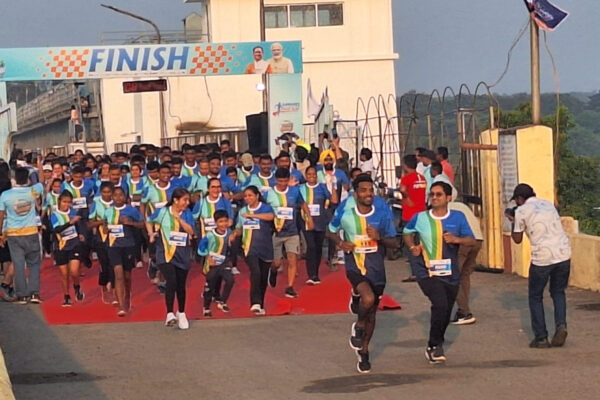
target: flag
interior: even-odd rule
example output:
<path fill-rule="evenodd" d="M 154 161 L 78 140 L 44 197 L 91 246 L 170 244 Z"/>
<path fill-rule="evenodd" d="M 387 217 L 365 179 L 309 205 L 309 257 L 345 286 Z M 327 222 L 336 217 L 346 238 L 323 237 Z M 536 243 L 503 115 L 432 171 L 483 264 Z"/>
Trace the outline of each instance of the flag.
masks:
<path fill-rule="evenodd" d="M 315 116 L 319 113 L 320 109 L 320 105 L 315 99 L 312 92 L 311 83 L 310 79 L 309 77 L 307 84 L 307 116 Z"/>
<path fill-rule="evenodd" d="M 524 0 L 527 7 L 532 16 L 539 27 L 547 31 L 552 31 L 558 27 L 558 25 L 570 14 L 552 4 L 547 0 Z"/>

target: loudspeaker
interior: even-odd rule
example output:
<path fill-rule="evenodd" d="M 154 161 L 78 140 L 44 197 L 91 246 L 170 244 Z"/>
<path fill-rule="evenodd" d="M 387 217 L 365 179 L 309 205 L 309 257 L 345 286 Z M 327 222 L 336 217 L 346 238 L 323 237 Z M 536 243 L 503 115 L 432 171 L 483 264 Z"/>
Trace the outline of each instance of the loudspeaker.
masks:
<path fill-rule="evenodd" d="M 268 117 L 267 112 L 260 112 L 262 113 L 247 115 L 246 118 L 247 131 L 248 139 L 249 151 L 253 153 L 269 153 Z"/>

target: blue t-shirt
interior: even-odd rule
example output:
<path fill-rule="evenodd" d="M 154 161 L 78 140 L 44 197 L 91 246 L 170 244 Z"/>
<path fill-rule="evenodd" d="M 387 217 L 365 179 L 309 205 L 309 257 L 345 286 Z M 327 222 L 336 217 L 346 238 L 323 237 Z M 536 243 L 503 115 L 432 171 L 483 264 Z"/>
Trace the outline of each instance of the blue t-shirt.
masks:
<path fill-rule="evenodd" d="M 89 220 L 93 221 L 104 220 L 104 216 L 107 210 L 113 205 L 113 201 L 106 202 L 100 197 L 96 197 L 92 203 L 90 209 Z M 100 225 L 97 229 L 95 236 L 95 239 L 99 241 L 102 244 L 106 244 L 108 237 L 108 230 L 104 226 Z M 94 244 L 98 245 L 98 241 Z"/>
<path fill-rule="evenodd" d="M 60 192 L 67 191 L 71 193 L 73 197 L 72 206 L 83 219 L 88 219 L 89 209 L 94 196 L 95 188 L 94 182 L 90 179 L 83 179 L 80 185 L 76 186 L 71 182 L 63 182 L 61 186 Z"/>
<path fill-rule="evenodd" d="M 82 222 L 80 222 L 70 225 L 61 231 L 55 231 L 55 249 L 62 251 L 67 251 L 75 249 L 80 244 L 79 233 L 81 233 L 81 228 Z M 72 208 L 70 208 L 66 213 L 59 210 L 54 210 L 50 216 L 50 224 L 53 230 L 70 223 L 71 220 L 78 215 L 78 211 Z"/>
<path fill-rule="evenodd" d="M 172 207 L 164 207 L 157 210 L 149 217 L 148 222 L 153 223 L 158 236 L 156 239 L 157 248 L 156 253 L 156 261 L 158 265 L 166 263 L 172 263 L 175 267 L 186 270 L 190 269 L 190 251 L 189 246 L 191 238 L 189 236 L 175 219 L 172 213 Z M 187 209 L 180 214 L 180 218 L 194 228 L 195 223 L 191 211 Z"/>
<path fill-rule="evenodd" d="M 233 220 L 233 214 L 231 202 L 222 195 L 218 196 L 217 200 L 213 201 L 206 197 L 196 203 L 193 209 L 192 213 L 195 220 L 200 219 L 201 225 L 201 236 L 203 237 L 206 233 L 206 232 L 211 230 L 215 227 L 214 214 L 216 210 L 226 210 L 229 219 Z"/>
<path fill-rule="evenodd" d="M 357 207 L 343 210 L 335 215 L 329 226 L 329 230 L 334 233 L 343 230 L 344 241 L 353 242 L 356 246 L 353 252 L 345 253 L 345 266 L 347 271 L 351 271 L 366 276 L 373 285 L 380 286 L 385 285 L 386 281 L 386 277 L 384 263 L 385 252 L 384 247 L 381 243 L 370 239 L 367 233 L 367 227 L 370 226 L 374 228 L 378 231 L 381 238 L 388 238 L 396 236 L 396 230 L 393 225 L 393 222 L 389 215 L 388 205 L 383 209 L 372 206 L 371 212 L 364 214 L 360 214 Z"/>
<path fill-rule="evenodd" d="M 312 187 L 307 184 L 301 185 L 299 189 L 302 196 L 305 202 L 308 206 L 314 223 L 314 230 L 320 232 L 325 232 L 328 223 L 327 204 L 331 197 L 331 195 L 325 184 L 319 183 Z"/>
<path fill-rule="evenodd" d="M 289 187 L 283 192 L 279 192 L 275 187 L 271 188 L 267 194 L 267 201 L 274 211 L 275 215 L 274 223 L 277 237 L 287 237 L 299 234 L 298 233 L 298 226 L 296 222 L 297 217 L 300 207 L 305 202 L 300 192 L 299 188 L 296 186 L 294 187 Z"/>
<path fill-rule="evenodd" d="M 171 178 L 170 183 L 174 188 L 183 188 L 187 190 L 189 190 L 192 182 L 192 180 L 191 176 L 185 176 L 181 175 L 177 177 L 175 177 L 175 176 Z"/>
<path fill-rule="evenodd" d="M 116 247 L 121 248 L 128 247 L 132 247 L 136 245 L 135 234 L 138 229 L 130 225 L 125 225 L 121 223 L 121 218 L 129 218 L 135 222 L 139 222 L 143 221 L 141 214 L 138 209 L 126 204 L 118 208 L 114 204 L 104 212 L 103 220 L 108 223 L 108 241 L 109 247 Z"/>
<path fill-rule="evenodd" d="M 267 193 L 269 189 L 275 186 L 276 180 L 272 172 L 268 177 L 263 177 L 258 173 L 254 173 L 243 183 L 243 189 L 244 189 L 250 186 L 254 186 L 258 188 L 263 196 Z"/>
<path fill-rule="evenodd" d="M 403 232 L 405 235 L 409 234 L 418 233 L 423 250 L 422 254 L 417 257 L 410 256 L 410 260 L 411 268 L 414 275 L 420 280 L 429 278 L 429 272 L 427 268 L 429 264 L 429 260 L 437 260 L 450 259 L 451 264 L 452 274 L 447 276 L 443 276 L 435 277 L 453 285 L 459 285 L 460 275 L 458 260 L 458 255 L 459 245 L 446 243 L 443 239 L 443 234 L 447 232 L 457 237 L 474 237 L 466 218 L 462 212 L 454 210 L 449 210 L 447 216 L 439 218 L 434 216 L 431 211 L 420 212 L 413 217 L 405 227 Z"/>
<path fill-rule="evenodd" d="M 36 209 L 36 201 L 44 194 L 44 187 L 40 182 L 32 186 L 16 186 L 11 189 L 4 191 L 0 196 L 0 210 L 5 212 L 5 228 L 7 236 L 24 236 L 38 233 L 37 226 L 37 217 L 39 216 Z"/>
<path fill-rule="evenodd" d="M 198 246 L 197 253 L 202 256 L 206 257 L 203 267 L 203 273 L 208 273 L 211 267 L 209 264 L 209 256 L 215 259 L 216 263 L 215 267 L 223 265 L 227 262 L 230 231 L 228 228 L 224 234 L 219 234 L 215 229 L 209 232 L 199 241 Z"/>
<path fill-rule="evenodd" d="M 251 256 L 255 256 L 264 261 L 272 261 L 274 256 L 273 251 L 273 243 L 272 239 L 273 233 L 273 222 L 249 218 L 245 218 L 242 214 L 272 214 L 273 210 L 270 205 L 260 202 L 257 208 L 253 209 L 248 206 L 243 207 L 239 212 L 236 227 L 236 229 L 242 231 L 242 246 L 246 257 Z"/>

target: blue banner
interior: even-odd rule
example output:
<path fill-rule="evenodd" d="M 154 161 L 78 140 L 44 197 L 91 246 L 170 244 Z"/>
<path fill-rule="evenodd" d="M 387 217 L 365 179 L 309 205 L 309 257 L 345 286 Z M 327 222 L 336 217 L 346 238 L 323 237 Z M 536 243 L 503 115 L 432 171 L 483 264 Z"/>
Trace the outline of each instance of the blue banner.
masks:
<path fill-rule="evenodd" d="M 279 152 L 279 148 L 276 143 L 276 139 L 287 133 L 294 133 L 303 139 L 304 138 L 303 125 L 302 98 L 302 78 L 300 74 L 288 74 L 284 75 L 273 75 L 269 76 L 268 93 L 269 112 L 268 116 L 269 134 L 269 148 L 272 155 L 277 156 Z"/>
<path fill-rule="evenodd" d="M 122 77 L 148 77 L 230 75 L 236 75 L 253 73 L 290 74 L 303 72 L 301 41 L 285 41 L 279 42 L 208 43 L 149 45 L 30 48 L 8 48 L 0 49 L 0 81 L 88 79 Z"/>
<path fill-rule="evenodd" d="M 568 12 L 564 11 L 550 3 L 548 0 L 524 0 L 529 11 L 532 15 L 536 23 L 540 28 L 548 31 L 552 31 L 568 16 Z"/>

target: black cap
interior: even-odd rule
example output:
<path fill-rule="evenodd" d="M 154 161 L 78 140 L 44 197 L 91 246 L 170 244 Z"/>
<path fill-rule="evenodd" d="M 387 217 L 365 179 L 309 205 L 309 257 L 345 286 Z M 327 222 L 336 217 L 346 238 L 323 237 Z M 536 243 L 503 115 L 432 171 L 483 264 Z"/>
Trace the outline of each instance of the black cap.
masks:
<path fill-rule="evenodd" d="M 518 197 L 522 197 L 525 199 L 536 196 L 536 195 L 532 187 L 527 184 L 523 183 L 521 183 L 516 186 L 514 190 L 512 198 L 509 200 L 513 200 Z"/>

